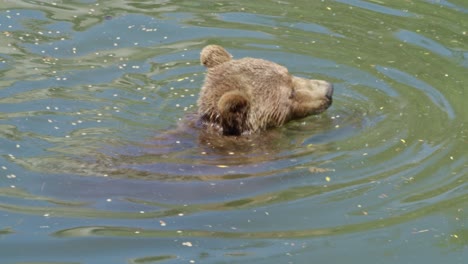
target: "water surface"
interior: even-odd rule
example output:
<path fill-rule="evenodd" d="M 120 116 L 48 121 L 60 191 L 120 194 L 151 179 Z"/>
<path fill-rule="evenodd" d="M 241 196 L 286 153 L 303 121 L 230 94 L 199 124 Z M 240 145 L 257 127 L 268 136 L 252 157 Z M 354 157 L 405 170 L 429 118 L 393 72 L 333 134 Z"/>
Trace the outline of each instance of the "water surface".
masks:
<path fill-rule="evenodd" d="M 467 209 L 468 205 L 467 105 L 468 65 L 468 4 L 461 0 L 443 1 L 372 1 L 350 0 L 328 1 L 219 1 L 3 1 L 0 10 L 0 263 L 311 263 L 464 263 L 468 257 Z M 284 127 L 241 139 L 210 136 L 190 125 L 205 71 L 199 64 L 199 52 L 207 44 L 222 44 L 236 57 L 259 57 L 285 65 L 294 75 L 327 80 L 335 84 L 334 105 L 325 113 L 289 123 Z"/>

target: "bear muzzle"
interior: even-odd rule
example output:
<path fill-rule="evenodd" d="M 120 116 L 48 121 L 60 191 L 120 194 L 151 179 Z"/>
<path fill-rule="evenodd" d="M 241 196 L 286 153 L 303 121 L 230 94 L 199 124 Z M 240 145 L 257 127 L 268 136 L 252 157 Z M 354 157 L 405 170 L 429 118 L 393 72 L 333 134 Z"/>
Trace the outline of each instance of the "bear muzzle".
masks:
<path fill-rule="evenodd" d="M 334 90 L 333 84 L 326 82 L 327 84 L 327 88 L 326 88 L 327 90 L 325 95 L 331 102 L 332 100 L 332 98 Z"/>

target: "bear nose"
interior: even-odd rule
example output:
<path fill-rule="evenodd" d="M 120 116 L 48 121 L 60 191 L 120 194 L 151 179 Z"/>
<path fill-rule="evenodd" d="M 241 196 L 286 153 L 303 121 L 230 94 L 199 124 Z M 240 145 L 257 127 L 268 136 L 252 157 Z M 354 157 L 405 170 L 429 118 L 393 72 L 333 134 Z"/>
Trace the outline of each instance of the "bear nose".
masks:
<path fill-rule="evenodd" d="M 327 92 L 326 93 L 326 97 L 331 100 L 332 99 L 333 91 L 334 91 L 333 84 L 329 83 L 328 86 Z"/>

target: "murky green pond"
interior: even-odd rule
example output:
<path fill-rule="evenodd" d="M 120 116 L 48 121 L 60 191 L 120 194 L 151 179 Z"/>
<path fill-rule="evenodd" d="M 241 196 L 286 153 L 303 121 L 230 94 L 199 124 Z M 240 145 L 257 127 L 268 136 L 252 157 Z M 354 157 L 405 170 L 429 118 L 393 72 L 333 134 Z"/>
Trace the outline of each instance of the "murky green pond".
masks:
<path fill-rule="evenodd" d="M 197 263 L 465 263 L 468 258 L 468 4 L 465 0 L 443 0 L 191 1 L 2 0 L 0 7 L 0 263 L 6 264 Z M 328 111 L 246 139 L 211 138 L 186 124 L 192 119 L 205 70 L 199 63 L 199 51 L 207 44 L 222 44 L 236 57 L 259 57 L 285 65 L 295 75 L 331 81 L 335 86 L 334 104 Z"/>

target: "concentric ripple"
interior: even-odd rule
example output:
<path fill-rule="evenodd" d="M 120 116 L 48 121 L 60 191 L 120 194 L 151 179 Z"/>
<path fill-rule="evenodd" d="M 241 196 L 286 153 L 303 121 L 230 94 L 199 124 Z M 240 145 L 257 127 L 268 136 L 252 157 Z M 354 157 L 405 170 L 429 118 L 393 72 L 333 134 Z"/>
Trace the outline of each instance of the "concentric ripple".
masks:
<path fill-rule="evenodd" d="M 1 46 L 0 63 L 0 207 L 3 225 L 0 229 L 0 256 L 13 263 L 27 262 L 140 263 L 212 263 L 244 261 L 259 263 L 302 263 L 312 257 L 319 262 L 343 262 L 338 255 L 349 253 L 353 262 L 364 259 L 359 254 L 364 247 L 370 249 L 366 256 L 366 262 L 393 255 L 386 262 L 411 259 L 403 247 L 409 247 L 419 260 L 441 261 L 440 252 L 446 252 L 452 263 L 462 263 L 467 251 L 466 209 L 468 205 L 467 107 L 466 102 L 468 59 L 466 7 L 458 1 L 421 1 L 410 5 L 405 2 L 357 1 L 322 1 L 315 4 L 259 1 L 246 4 L 160 1 L 151 4 L 119 2 L 101 4 L 6 2 L 0 13 Z M 198 62 L 199 50 L 208 43 L 222 44 L 236 57 L 260 57 L 285 65 L 292 74 L 334 82 L 335 95 L 332 107 L 323 114 L 291 122 L 283 127 L 238 139 L 206 133 L 195 126 L 196 99 L 204 77 L 204 69 Z M 19 243 L 22 251 L 32 253 L 27 255 L 18 254 Z M 25 244 L 33 234 L 36 239 Z"/>

